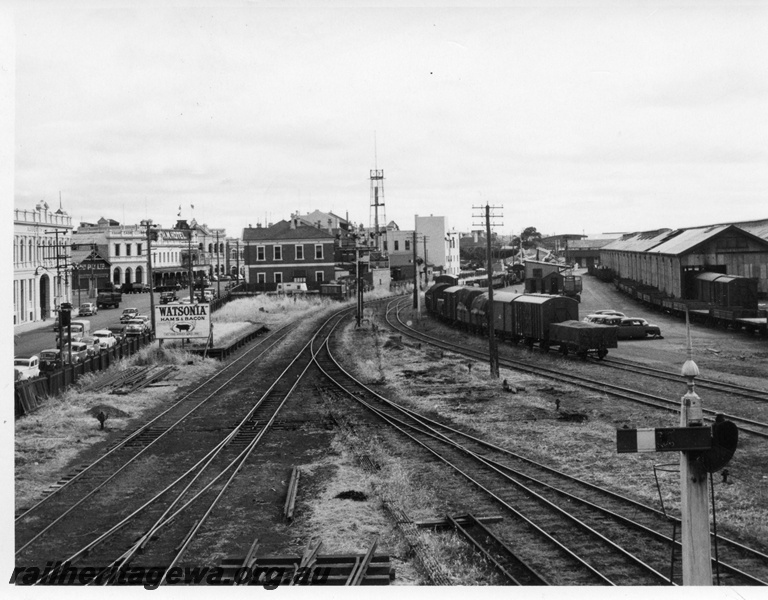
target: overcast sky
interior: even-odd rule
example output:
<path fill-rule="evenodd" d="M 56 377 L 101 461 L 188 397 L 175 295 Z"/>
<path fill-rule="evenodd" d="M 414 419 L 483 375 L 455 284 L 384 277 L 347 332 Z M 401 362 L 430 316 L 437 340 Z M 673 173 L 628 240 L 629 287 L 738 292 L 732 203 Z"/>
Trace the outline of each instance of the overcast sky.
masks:
<path fill-rule="evenodd" d="M 174 225 L 178 212 L 239 237 L 244 226 L 288 218 L 291 212 L 329 211 L 370 224 L 370 169 L 384 169 L 386 219 L 411 230 L 415 215 L 445 215 L 452 229 L 467 230 L 480 223 L 478 206 L 497 206 L 496 231 L 507 234 L 532 225 L 545 234 L 635 231 L 768 217 L 768 2 L 683 4 L 630 2 L 509 3 L 500 8 L 329 8 L 329 3 L 270 9 L 255 2 L 196 8 L 191 3 L 123 2 L 98 10 L 78 2 L 42 3 L 15 14 L 15 206 L 30 209 L 41 199 L 58 208 L 59 198 L 76 223 L 105 217 L 132 224 L 148 216 L 165 226 Z"/>

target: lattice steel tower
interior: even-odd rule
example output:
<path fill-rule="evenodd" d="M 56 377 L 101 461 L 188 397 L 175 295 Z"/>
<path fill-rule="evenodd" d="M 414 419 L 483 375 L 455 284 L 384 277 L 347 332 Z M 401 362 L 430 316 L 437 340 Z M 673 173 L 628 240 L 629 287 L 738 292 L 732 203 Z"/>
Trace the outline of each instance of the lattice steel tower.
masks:
<path fill-rule="evenodd" d="M 370 195 L 370 221 L 369 225 L 374 233 L 373 244 L 379 251 L 383 251 L 381 239 L 386 230 L 386 220 L 384 198 L 384 179 L 383 170 L 379 170 L 375 169 L 370 171 L 371 190 Z"/>

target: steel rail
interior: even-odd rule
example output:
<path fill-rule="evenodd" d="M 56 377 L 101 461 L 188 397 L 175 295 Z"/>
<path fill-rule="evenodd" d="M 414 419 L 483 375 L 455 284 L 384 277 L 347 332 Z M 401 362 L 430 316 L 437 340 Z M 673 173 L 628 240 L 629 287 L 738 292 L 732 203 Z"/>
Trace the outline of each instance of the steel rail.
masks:
<path fill-rule="evenodd" d="M 464 470 L 452 463 L 443 456 L 420 440 L 415 438 L 406 432 L 404 428 L 393 419 L 375 407 L 363 400 L 358 396 L 346 390 L 338 381 L 334 379 L 320 363 L 316 361 L 320 369 L 326 377 L 352 398 L 376 414 L 396 429 L 442 461 L 506 508 L 519 519 L 528 525 L 567 555 L 580 564 L 589 572 L 605 584 L 614 585 L 614 583 L 551 535 L 507 502 L 496 493 L 485 486 Z M 477 455 L 473 455 L 475 459 L 482 462 L 482 458 Z M 466 452 L 471 455 L 474 453 Z M 339 366 L 342 371 L 345 371 Z"/>
<path fill-rule="evenodd" d="M 218 455 L 236 436 L 241 429 L 246 424 L 301 357 L 311 345 L 314 339 L 324 327 L 335 318 L 341 318 L 352 309 L 345 309 L 330 317 L 320 326 L 311 340 L 307 342 L 249 411 L 225 438 L 218 443 L 207 455 L 163 490 L 103 534 L 79 550 L 63 563 L 71 563 L 78 559 L 81 555 L 90 551 L 132 520 L 141 512 L 155 502 L 167 492 L 202 465 L 194 479 L 180 492 L 163 514 L 131 548 L 115 560 L 109 568 L 116 564 L 125 565 L 138 550 L 162 527 L 170 523 L 204 493 L 210 489 L 226 472 L 233 468 L 238 472 L 243 463 L 255 446 L 254 441 L 258 442 L 266 433 L 290 395 L 294 391 L 302 377 L 313 363 L 313 358 L 309 358 L 301 374 L 295 381 L 266 424 L 245 450 L 243 450 L 201 490 L 170 516 L 167 515 L 180 501 L 194 482 Z M 188 538 L 183 546 L 183 551 L 209 514 L 210 509 L 197 525 L 192 536 Z M 215 498 L 213 504 L 221 497 L 222 490 Z M 232 475 L 223 489 L 233 480 Z"/>
<path fill-rule="evenodd" d="M 277 337 L 267 348 L 261 348 L 261 352 L 183 415 L 167 429 L 142 448 L 119 467 L 112 470 L 110 475 L 68 508 L 55 519 L 51 521 L 24 544 L 15 551 L 16 557 L 31 544 L 38 539 L 74 510 L 95 494 L 125 469 L 136 461 L 155 444 L 181 424 L 192 414 L 213 399 L 217 397 L 219 392 L 227 386 L 269 350 L 284 338 Z M 133 439 L 140 433 L 147 430 L 149 424 L 155 423 L 158 419 L 186 400 L 195 392 L 214 380 L 223 370 L 207 380 L 162 413 L 140 428 L 120 444 L 100 457 L 66 484 L 67 485 L 71 483 L 95 465 L 99 464 L 119 448 L 124 447 L 126 443 Z M 36 504 L 35 507 L 39 507 L 42 503 L 54 495 L 52 494 Z M 63 486 L 56 491 L 58 492 L 66 486 Z M 31 509 L 23 514 L 28 515 Z M 224 370 L 229 368 L 231 364 L 226 366 Z"/>
<path fill-rule="evenodd" d="M 534 375 L 545 375 L 549 378 L 557 381 L 608 394 L 618 398 L 631 401 L 670 412 L 679 412 L 679 401 L 672 400 L 644 392 L 604 382 L 597 382 L 591 379 L 570 373 L 564 375 L 562 372 L 503 356 L 500 360 L 501 366 Z M 487 352 L 461 347 L 442 340 L 436 337 L 415 330 L 407 326 L 400 318 L 399 311 L 395 314 L 400 325 L 392 323 L 387 316 L 387 323 L 394 329 L 410 337 L 443 349 L 484 361 L 488 359 Z M 728 419 L 736 423 L 759 426 L 768 429 L 768 423 L 758 422 L 747 418 L 708 409 L 704 409 L 704 413 L 710 415 L 709 420 L 713 422 L 717 415 L 722 414 Z M 742 426 L 739 430 L 764 438 L 768 438 L 768 431 L 760 431 Z"/>
<path fill-rule="evenodd" d="M 696 377 L 696 383 L 697 387 L 720 392 L 725 392 L 737 394 L 746 398 L 764 402 L 768 402 L 768 391 L 702 377 Z M 612 358 L 606 358 L 601 361 L 591 361 L 607 367 L 633 372 L 640 370 L 646 371 L 642 374 L 653 374 L 659 378 L 684 384 L 685 378 L 678 373 L 654 367 L 631 361 Z"/>
<path fill-rule="evenodd" d="M 257 350 L 261 350 L 260 354 L 226 381 L 223 385 L 182 416 L 169 429 L 174 427 L 203 405 L 234 378 L 250 366 L 267 351 L 287 336 L 296 325 L 295 323 L 289 323 L 261 339 L 260 344 L 248 350 L 193 389 L 185 393 L 182 397 L 156 416 L 144 424 L 129 435 L 62 485 L 16 517 L 15 522 L 19 521 L 41 506 L 119 450 L 123 448 L 147 430 L 158 421 L 183 403 L 214 380 L 234 367 L 241 361 Z M 265 348 L 261 348 L 265 342 L 271 343 Z"/>

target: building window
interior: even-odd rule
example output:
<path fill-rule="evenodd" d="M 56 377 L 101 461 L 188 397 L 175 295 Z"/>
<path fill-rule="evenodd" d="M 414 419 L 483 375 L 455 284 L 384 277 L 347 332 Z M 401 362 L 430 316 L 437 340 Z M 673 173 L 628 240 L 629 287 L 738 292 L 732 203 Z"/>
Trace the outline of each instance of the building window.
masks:
<path fill-rule="evenodd" d="M 399 240 L 395 240 L 394 243 L 394 251 L 398 251 L 399 249 Z"/>
<path fill-rule="evenodd" d="M 137 256 L 141 256 L 142 254 L 142 245 L 143 244 L 139 243 L 137 245 Z"/>
<path fill-rule="evenodd" d="M 316 277 L 316 281 L 321 284 L 324 280 L 324 272 L 322 271 L 316 271 L 315 273 Z"/>
<path fill-rule="evenodd" d="M 265 247 L 263 246 L 257 246 L 257 261 L 265 261 Z"/>
<path fill-rule="evenodd" d="M 405 240 L 405 249 L 406 251 L 410 251 L 410 240 Z"/>
<path fill-rule="evenodd" d="M 275 244 L 277 245 L 274 245 L 274 260 L 282 260 L 282 247 L 283 246 Z"/>
<path fill-rule="evenodd" d="M 323 248 L 322 244 L 315 244 L 315 259 L 318 260 L 322 260 L 323 258 Z"/>
<path fill-rule="evenodd" d="M 131 245 L 130 243 L 126 243 L 126 256 L 131 256 Z"/>
<path fill-rule="evenodd" d="M 114 249 L 114 253 L 116 257 L 119 257 L 120 255 L 120 244 L 115 244 Z"/>
<path fill-rule="evenodd" d="M 284 282 L 283 281 L 283 279 L 282 272 L 275 272 L 274 275 L 274 281 L 276 284 Z"/>
<path fill-rule="evenodd" d="M 295 245 L 296 260 L 304 260 L 304 258 L 303 245 Z"/>
<path fill-rule="evenodd" d="M 262 272 L 258 273 L 257 274 L 257 283 L 260 284 L 265 284 L 266 282 L 266 273 Z"/>
<path fill-rule="evenodd" d="M 383 251 L 386 252 L 388 251 L 388 244 L 387 240 L 384 240 L 383 245 Z"/>

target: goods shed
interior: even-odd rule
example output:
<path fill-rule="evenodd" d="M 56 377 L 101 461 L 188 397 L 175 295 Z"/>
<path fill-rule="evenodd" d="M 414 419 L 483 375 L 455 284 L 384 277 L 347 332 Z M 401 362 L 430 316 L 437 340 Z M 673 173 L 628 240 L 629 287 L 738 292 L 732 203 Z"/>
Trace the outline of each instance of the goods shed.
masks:
<path fill-rule="evenodd" d="M 712 272 L 755 279 L 758 293 L 763 296 L 768 295 L 768 240 L 749 232 L 744 228 L 731 224 L 702 227 L 671 230 L 667 229 L 629 234 L 605 246 L 601 251 L 601 263 L 612 270 L 618 279 L 634 281 L 643 286 L 654 288 L 668 298 L 695 299 L 698 293 L 696 276 L 703 272 Z"/>

